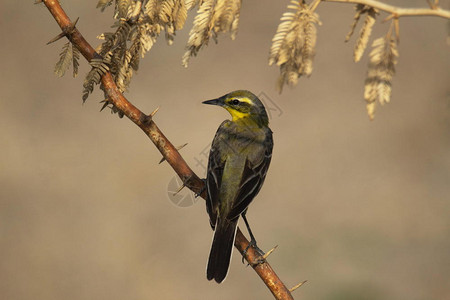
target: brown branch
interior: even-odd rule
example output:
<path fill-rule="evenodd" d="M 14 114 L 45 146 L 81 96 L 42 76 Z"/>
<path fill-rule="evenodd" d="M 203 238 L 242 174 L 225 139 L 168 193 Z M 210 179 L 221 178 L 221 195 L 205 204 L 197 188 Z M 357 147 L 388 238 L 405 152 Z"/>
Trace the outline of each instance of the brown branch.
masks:
<path fill-rule="evenodd" d="M 141 128 L 155 145 L 186 186 L 196 193 L 202 193 L 201 196 L 205 199 L 204 183 L 192 170 L 176 149 L 160 130 L 152 119 L 152 116 L 147 116 L 126 99 L 118 89 L 110 73 L 108 71 L 102 78 L 102 83 L 105 93 L 109 96 L 109 101 L 134 123 Z M 75 27 L 57 0 L 43 0 L 44 3 L 66 36 L 88 61 L 94 58 L 101 58 Z M 276 299 L 293 299 L 289 290 L 280 279 L 265 259 L 260 262 L 260 256 L 251 246 L 244 257 L 270 290 Z M 235 246 L 242 255 L 249 243 L 238 227 L 235 242 Z"/>
<path fill-rule="evenodd" d="M 450 11 L 442 9 L 436 6 L 435 8 L 403 8 L 383 3 L 379 1 L 373 0 L 321 0 L 327 2 L 331 2 L 350 3 L 367 5 L 380 10 L 390 13 L 396 17 L 396 18 L 406 16 L 435 16 L 450 19 Z"/>

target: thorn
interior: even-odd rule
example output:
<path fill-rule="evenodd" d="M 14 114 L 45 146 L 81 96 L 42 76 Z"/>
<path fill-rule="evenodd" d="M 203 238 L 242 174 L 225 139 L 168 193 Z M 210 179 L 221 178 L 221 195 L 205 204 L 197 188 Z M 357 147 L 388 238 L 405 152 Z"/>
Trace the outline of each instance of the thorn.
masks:
<path fill-rule="evenodd" d="M 179 150 L 185 147 L 188 143 L 186 143 L 180 146 L 176 147 L 177 150 Z M 160 164 L 166 160 L 166 158 L 164 157 L 159 161 L 159 165 Z"/>
<path fill-rule="evenodd" d="M 184 182 L 181 187 L 173 194 L 174 197 L 186 186 Z"/>
<path fill-rule="evenodd" d="M 158 107 L 151 113 L 150 113 L 149 117 L 152 118 L 158 111 L 160 107 Z"/>
<path fill-rule="evenodd" d="M 104 99 L 106 100 L 100 101 L 100 103 L 104 103 L 101 109 L 100 108 L 100 112 L 104 110 L 110 103 L 109 103 L 108 99 Z"/>
<path fill-rule="evenodd" d="M 72 33 L 75 28 L 76 25 L 79 19 L 79 16 L 75 21 L 75 22 L 71 24 L 68 28 L 63 29 L 63 31 L 55 37 L 48 42 L 47 43 L 46 45 L 48 45 L 55 42 L 64 37 L 68 35 L 66 34 Z"/>
<path fill-rule="evenodd" d="M 72 23 L 71 28 L 74 29 L 75 28 L 77 23 L 78 23 L 79 19 L 79 18 L 78 16 L 74 23 Z"/>
<path fill-rule="evenodd" d="M 266 260 L 266 259 L 270 254 L 271 256 L 271 253 L 279 246 L 277 245 L 274 247 L 262 256 L 262 259 L 265 260 Z"/>
<path fill-rule="evenodd" d="M 186 143 L 180 146 L 176 147 L 177 150 L 180 150 L 185 147 L 188 143 Z"/>
<path fill-rule="evenodd" d="M 48 42 L 45 44 L 48 45 L 57 41 L 62 38 L 66 36 L 67 35 L 63 32 L 61 32 L 61 33 L 57 35 L 57 36 L 53 38 Z"/>
<path fill-rule="evenodd" d="M 302 282 L 301 282 L 295 286 L 288 290 L 291 292 L 295 291 L 297 289 L 305 283 L 308 281 L 306 280 Z"/>

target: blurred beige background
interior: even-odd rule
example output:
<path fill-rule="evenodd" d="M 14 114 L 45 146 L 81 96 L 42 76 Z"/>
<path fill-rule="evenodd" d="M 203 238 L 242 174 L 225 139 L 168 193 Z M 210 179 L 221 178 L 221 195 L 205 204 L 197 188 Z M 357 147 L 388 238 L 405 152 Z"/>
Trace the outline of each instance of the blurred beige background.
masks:
<path fill-rule="evenodd" d="M 293 294 L 300 299 L 346 300 L 359 299 L 450 299 L 450 100 L 449 96 L 450 60 L 445 20 L 431 17 L 401 19 L 400 58 L 393 84 L 392 103 L 377 110 L 375 121 L 369 122 L 362 97 L 368 55 L 358 65 L 352 62 L 353 41 L 347 45 L 343 41 L 353 17 L 353 5 L 322 3 L 318 9 L 323 24 L 319 29 L 314 74 L 308 79 L 301 79 L 297 87 L 278 95 L 274 87 L 279 69 L 266 65 L 270 42 L 288 1 L 254 1 L 243 2 L 239 34 L 234 42 L 224 35 L 193 59 L 188 70 L 180 65 L 192 20 L 192 12 L 184 30 L 178 33 L 174 46 L 168 47 L 162 38 L 143 61 L 126 97 L 146 113 L 161 106 L 155 121 L 174 144 L 190 143 L 181 152 L 199 176 L 204 176 L 204 169 L 197 162 L 227 113 L 217 108 L 201 105 L 201 101 L 241 88 L 265 93 L 280 110 L 270 118 L 275 140 L 274 156 L 265 186 L 247 213 L 260 247 L 266 250 L 279 245 L 269 261 L 289 287 L 307 279 L 309 282 Z M 175 172 L 166 164 L 157 165 L 161 154 L 135 125 L 106 111 L 99 113 L 101 93 L 97 91 L 82 106 L 81 95 L 83 78 L 89 69 L 83 60 L 78 78 L 56 78 L 52 72 L 64 41 L 45 47 L 46 42 L 60 31 L 44 6 L 31 5 L 33 1 L 5 0 L 0 5 L 1 56 L 2 60 L 0 138 L 0 299 L 246 299 L 271 299 L 271 295 L 251 268 L 243 266 L 236 251 L 227 281 L 220 285 L 205 280 L 205 268 L 212 235 L 202 200 L 185 208 L 175 205 L 167 193 Z M 97 34 L 110 29 L 112 10 L 102 13 L 95 9 L 96 1 L 62 1 L 71 18 L 80 17 L 78 28 L 95 46 Z M 426 1 L 390 1 L 403 6 L 426 6 Z M 384 35 L 389 24 L 376 24 L 373 37 Z"/>

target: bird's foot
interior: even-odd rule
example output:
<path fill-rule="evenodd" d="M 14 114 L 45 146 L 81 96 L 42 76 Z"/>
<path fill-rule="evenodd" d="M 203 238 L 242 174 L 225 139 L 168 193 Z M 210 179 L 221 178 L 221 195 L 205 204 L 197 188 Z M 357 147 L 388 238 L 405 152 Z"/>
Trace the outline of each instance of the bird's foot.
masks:
<path fill-rule="evenodd" d="M 206 189 L 206 178 L 202 178 L 204 179 L 200 179 L 202 180 L 204 184 L 203 188 L 199 191 L 200 192 L 195 194 L 195 198 L 199 197 Z"/>
<path fill-rule="evenodd" d="M 245 255 L 246 257 L 249 248 L 251 247 L 255 249 L 255 250 L 259 255 L 258 261 L 260 260 L 259 258 L 262 258 L 263 261 L 265 259 L 263 258 L 265 254 L 263 250 L 262 250 L 258 247 L 255 239 L 251 239 L 251 240 L 248 245 L 244 250 L 242 253 L 242 263 L 244 263 Z M 255 262 L 258 263 L 260 263 L 259 262 Z"/>

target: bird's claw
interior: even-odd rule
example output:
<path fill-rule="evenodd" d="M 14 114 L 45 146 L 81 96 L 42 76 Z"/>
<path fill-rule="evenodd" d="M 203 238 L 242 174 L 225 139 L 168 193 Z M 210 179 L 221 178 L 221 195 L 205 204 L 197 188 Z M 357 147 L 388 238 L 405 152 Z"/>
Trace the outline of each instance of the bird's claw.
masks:
<path fill-rule="evenodd" d="M 245 255 L 246 257 L 249 248 L 251 247 L 255 249 L 255 250 L 259 255 L 259 256 L 256 260 L 256 262 L 251 263 L 254 264 L 259 264 L 265 261 L 264 255 L 265 255 L 264 251 L 260 249 L 257 245 L 256 240 L 254 240 L 252 239 L 242 253 L 242 263 L 244 263 Z"/>
<path fill-rule="evenodd" d="M 202 189 L 199 191 L 200 192 L 195 194 L 195 198 L 197 198 L 203 194 L 203 193 L 206 189 L 206 180 L 208 179 L 204 178 L 200 180 L 203 181 L 204 185 Z"/>

